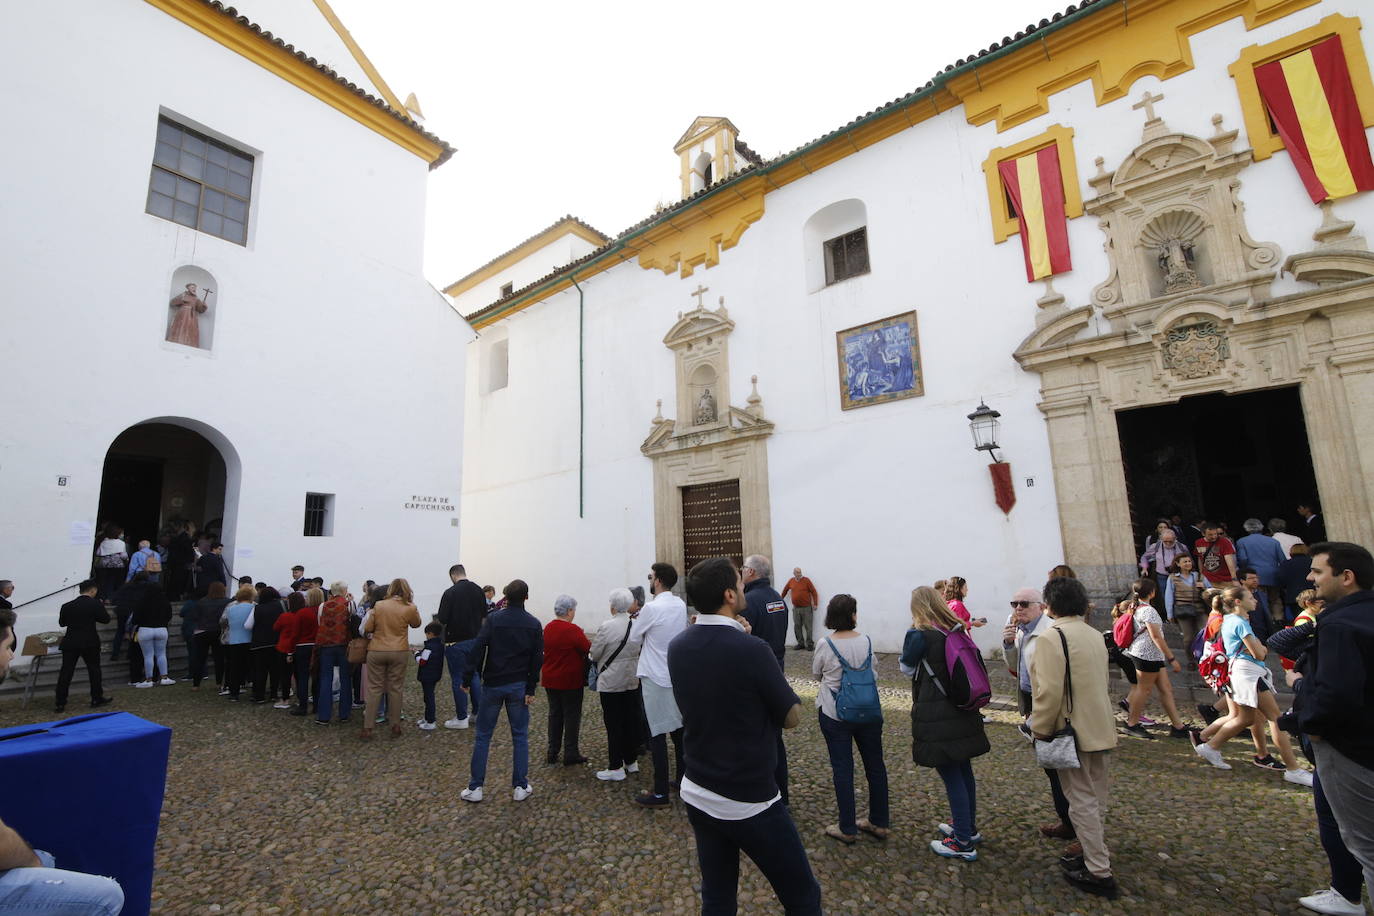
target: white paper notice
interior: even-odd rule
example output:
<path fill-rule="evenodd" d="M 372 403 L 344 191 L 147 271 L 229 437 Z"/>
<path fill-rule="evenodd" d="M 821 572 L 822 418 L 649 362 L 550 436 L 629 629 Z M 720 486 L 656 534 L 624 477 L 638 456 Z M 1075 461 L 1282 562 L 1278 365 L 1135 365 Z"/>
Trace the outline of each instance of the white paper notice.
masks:
<path fill-rule="evenodd" d="M 250 547 L 240 547 L 236 549 L 235 554 L 237 559 L 252 559 L 254 556 L 254 550 Z"/>
<path fill-rule="evenodd" d="M 86 521 L 73 521 L 70 526 L 69 539 L 70 545 L 92 546 L 94 538 L 94 528 L 93 523 Z"/>

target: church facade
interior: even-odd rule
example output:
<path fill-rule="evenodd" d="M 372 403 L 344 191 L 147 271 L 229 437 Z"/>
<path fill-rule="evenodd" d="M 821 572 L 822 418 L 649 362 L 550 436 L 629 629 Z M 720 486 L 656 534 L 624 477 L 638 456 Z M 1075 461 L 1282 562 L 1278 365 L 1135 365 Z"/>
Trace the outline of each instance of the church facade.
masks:
<path fill-rule="evenodd" d="M 912 587 L 958 574 L 970 582 L 969 608 L 994 624 L 978 632 L 980 643 L 996 643 L 1010 593 L 1068 562 L 1101 603 L 1133 578 L 1141 538 L 1161 513 L 1216 517 L 1236 531 L 1247 516 L 1296 518 L 1295 504 L 1320 500 L 1331 536 L 1374 544 L 1374 260 L 1364 236 L 1374 221 L 1368 130 L 1374 123 L 1367 8 L 1350 0 L 1178 0 L 1127 6 L 1105 0 L 1072 8 L 945 69 L 922 88 L 790 152 L 764 161 L 725 117 L 699 117 L 676 143 L 684 199 L 534 280 L 519 248 L 486 266 L 493 278 L 518 277 L 496 300 L 473 289 L 449 288 L 480 336 L 470 346 L 465 417 L 463 557 L 484 581 L 528 578 L 537 607 L 566 591 L 598 615 L 608 588 L 641 581 L 655 559 L 685 567 L 705 555 L 769 555 L 778 585 L 800 566 L 823 594 L 853 593 L 866 631 L 887 651 L 900 646 Z M 970 419 L 997 412 L 996 449 L 976 449 Z"/>
<path fill-rule="evenodd" d="M 332 580 L 410 576 L 430 608 L 457 553 L 463 396 L 463 363 L 472 329 L 421 273 L 427 173 L 453 154 L 392 92 L 323 1 L 239 2 L 237 12 L 206 0 L 122 0 L 84 4 L 74 17 L 64 4 L 24 4 L 7 11 L 2 67 L 25 98 L 24 131 L 0 152 L 8 177 L 3 248 L 5 423 L 0 438 L 0 500 L 9 521 L 0 532 L 0 577 L 15 580 L 20 634 L 56 629 L 57 608 L 89 573 L 100 524 L 121 526 L 131 549 L 185 519 L 222 540 L 231 572 L 281 586 L 295 563 Z"/>

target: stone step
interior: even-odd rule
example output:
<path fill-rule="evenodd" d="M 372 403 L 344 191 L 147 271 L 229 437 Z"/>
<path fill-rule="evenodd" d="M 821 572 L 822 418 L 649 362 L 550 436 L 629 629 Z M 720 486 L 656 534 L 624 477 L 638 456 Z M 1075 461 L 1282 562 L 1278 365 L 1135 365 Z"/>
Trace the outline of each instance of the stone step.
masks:
<path fill-rule="evenodd" d="M 112 624 L 96 625 L 101 637 L 102 674 L 105 691 L 127 688 L 129 671 L 127 656 L 128 650 L 141 651 L 140 646 L 124 639 L 120 659 L 112 662 L 110 658 L 117 626 Z M 33 696 L 33 702 L 49 701 L 54 695 L 61 665 L 61 652 L 56 652 L 42 657 Z M 179 618 L 174 618 L 167 645 L 167 658 L 172 677 L 180 679 L 189 676 L 189 658 L 188 647 L 181 634 Z M 0 701 L 21 697 L 29 679 L 28 669 L 14 670 L 0 687 Z M 78 662 L 69 693 L 69 703 L 77 704 L 89 699 L 89 680 L 84 663 Z M 35 657 L 28 657 L 27 661 L 31 664 L 39 660 Z"/>

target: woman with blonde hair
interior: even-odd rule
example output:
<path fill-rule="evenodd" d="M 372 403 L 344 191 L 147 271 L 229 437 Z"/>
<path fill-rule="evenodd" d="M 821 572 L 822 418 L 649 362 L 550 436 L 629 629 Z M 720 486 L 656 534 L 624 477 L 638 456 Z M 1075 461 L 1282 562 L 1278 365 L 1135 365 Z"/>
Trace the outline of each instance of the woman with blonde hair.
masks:
<path fill-rule="evenodd" d="M 1200 732 L 1191 733 L 1196 754 L 1218 769 L 1232 769 L 1222 758 L 1221 749 L 1225 743 L 1257 722 L 1257 715 L 1270 722 L 1271 734 L 1282 758 L 1285 781 L 1312 786 L 1312 774 L 1299 766 L 1286 733 L 1277 727 L 1277 719 L 1280 714 L 1274 690 L 1273 675 L 1264 664 L 1268 649 L 1255 635 L 1247 616 L 1256 606 L 1256 600 L 1248 588 L 1231 586 L 1222 590 L 1222 602 L 1226 615 L 1221 625 L 1220 634 L 1230 666 L 1230 714 L 1217 720 Z"/>
<path fill-rule="evenodd" d="M 980 710 L 961 710 L 949 700 L 944 646 L 949 635 L 964 628 L 939 593 L 924 585 L 913 590 L 911 600 L 912 627 L 907 632 L 899 665 L 901 672 L 913 678 L 912 732 L 914 762 L 921 766 L 934 767 L 944 783 L 951 810 L 951 824 L 939 823 L 938 830 L 945 838 L 931 841 L 931 850 L 941 856 L 968 861 L 977 860 L 976 846 L 983 840 L 976 826 L 976 787 L 970 760 L 990 751 Z"/>
<path fill-rule="evenodd" d="M 380 697 L 385 694 L 387 698 L 387 718 L 393 738 L 400 735 L 401 692 L 409 654 L 408 628 L 420 628 L 421 622 L 418 610 L 413 602 L 413 593 L 406 579 L 398 578 L 391 581 L 386 597 L 374 606 L 363 625 L 363 632 L 371 634 L 366 663 L 368 686 L 364 724 L 360 737 L 364 740 L 370 739 Z"/>

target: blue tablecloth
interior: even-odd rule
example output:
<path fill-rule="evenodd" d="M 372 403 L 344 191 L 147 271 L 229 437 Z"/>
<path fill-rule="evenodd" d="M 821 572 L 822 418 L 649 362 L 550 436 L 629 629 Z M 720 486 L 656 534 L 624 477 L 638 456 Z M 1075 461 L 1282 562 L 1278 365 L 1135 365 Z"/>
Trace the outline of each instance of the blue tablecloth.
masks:
<path fill-rule="evenodd" d="M 125 893 L 124 916 L 142 916 L 150 911 L 154 850 L 165 787 L 172 730 L 124 712 L 96 714 L 0 731 L 0 818 L 36 848 L 52 853 L 59 868 L 114 877 Z"/>

